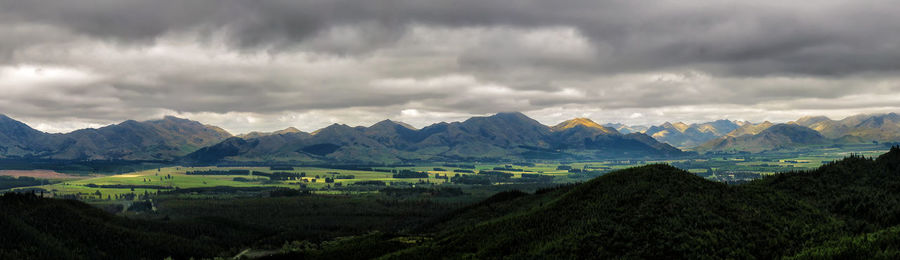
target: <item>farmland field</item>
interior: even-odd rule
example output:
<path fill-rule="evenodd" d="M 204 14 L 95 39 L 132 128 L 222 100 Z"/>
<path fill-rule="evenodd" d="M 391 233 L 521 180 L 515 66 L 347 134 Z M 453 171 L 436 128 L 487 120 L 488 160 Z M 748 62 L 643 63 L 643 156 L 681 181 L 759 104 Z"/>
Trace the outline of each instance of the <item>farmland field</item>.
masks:
<path fill-rule="evenodd" d="M 474 185 L 463 181 L 455 181 L 457 176 L 483 176 L 487 173 L 507 175 L 492 179 L 490 184 L 497 185 L 524 183 L 560 184 L 584 181 L 614 170 L 649 164 L 662 163 L 673 165 L 711 180 L 730 182 L 744 181 L 779 172 L 814 169 L 827 162 L 855 154 L 871 157 L 884 152 L 885 147 L 872 145 L 860 145 L 847 147 L 814 149 L 806 152 L 713 155 L 679 160 L 620 160 L 584 162 L 481 163 L 475 162 L 433 163 L 382 167 L 296 166 L 283 169 L 266 167 L 195 167 L 173 166 L 118 174 L 76 178 L 70 175 L 48 171 L 3 171 L 9 173 L 41 173 L 37 175 L 55 181 L 51 184 L 16 188 L 44 190 L 50 196 L 67 196 L 89 201 L 114 200 L 118 198 L 139 199 L 142 194 L 149 195 L 186 189 L 221 187 L 248 188 L 286 188 L 324 194 L 351 194 L 376 192 L 385 187 L 411 188 L 416 187 L 459 187 L 467 189 Z M 288 174 L 296 177 L 273 179 L 265 175 L 273 173 Z M 396 176 L 400 172 L 411 172 L 424 174 L 420 176 Z M 226 172 L 217 174 L 202 174 L 207 171 Z M 136 194 L 132 197 L 125 197 L 129 194 Z"/>

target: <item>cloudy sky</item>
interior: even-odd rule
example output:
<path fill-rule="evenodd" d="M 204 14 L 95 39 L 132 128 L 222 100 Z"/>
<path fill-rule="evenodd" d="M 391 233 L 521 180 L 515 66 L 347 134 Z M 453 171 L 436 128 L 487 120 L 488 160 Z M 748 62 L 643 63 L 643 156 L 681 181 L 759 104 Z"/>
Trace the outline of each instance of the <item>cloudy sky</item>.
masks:
<path fill-rule="evenodd" d="M 855 113 L 900 112 L 900 18 L 896 1 L 769 1 L 666 0 L 652 1 L 560 0 L 302 0 L 153 0 L 0 0 L 0 112 L 45 131 L 58 132 L 113 123 L 129 119 L 147 120 L 170 114 L 224 127 L 235 134 L 255 130 L 269 131 L 292 126 L 309 131 L 337 122 L 364 126 L 390 117 L 420 127 L 439 121 L 453 121 L 503 111 L 521 111 L 548 125 L 573 117 L 588 117 L 600 122 L 621 122 L 629 124 L 657 124 L 666 121 L 699 122 L 718 118 L 787 121 L 803 115 L 826 115 L 837 119 Z"/>

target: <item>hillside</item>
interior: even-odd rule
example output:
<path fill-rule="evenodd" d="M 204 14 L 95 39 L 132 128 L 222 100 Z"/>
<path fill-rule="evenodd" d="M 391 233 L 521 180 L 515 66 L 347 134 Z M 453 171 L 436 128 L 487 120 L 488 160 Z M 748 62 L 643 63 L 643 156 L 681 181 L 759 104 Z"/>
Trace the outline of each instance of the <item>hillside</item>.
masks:
<path fill-rule="evenodd" d="M 218 143 L 231 136 L 228 132 L 214 126 L 204 125 L 198 122 L 169 116 L 162 119 L 140 122 L 131 120 L 97 129 L 83 129 L 63 134 L 51 134 L 38 131 L 22 123 L 1 115 L 0 118 L 0 157 L 76 160 L 170 160 L 195 151 L 200 148 Z"/>
<path fill-rule="evenodd" d="M 743 185 L 731 186 L 705 180 L 682 170 L 665 165 L 652 165 L 617 171 L 582 184 L 533 194 L 503 193 L 475 206 L 462 210 L 434 226 L 435 239 L 420 246 L 394 253 L 387 258 L 475 258 L 488 259 L 511 258 L 532 258 L 551 255 L 557 258 L 747 258 L 770 259 L 796 255 L 802 258 L 817 256 L 860 256 L 885 257 L 885 250 L 896 256 L 898 251 L 896 226 L 900 223 L 900 194 L 892 191 L 900 184 L 900 146 L 875 160 L 853 157 L 825 165 L 814 171 L 779 174 Z M 858 236 L 873 233 L 875 240 L 860 240 Z"/>
<path fill-rule="evenodd" d="M 162 259 L 168 257 L 184 259 L 191 257 L 212 257 L 221 255 L 249 238 L 241 238 L 242 234 L 250 234 L 242 230 L 242 226 L 232 223 L 163 223 L 137 221 L 115 216 L 81 202 L 68 200 L 42 199 L 34 196 L 10 193 L 0 196 L 0 235 L 0 259 Z"/>
<path fill-rule="evenodd" d="M 396 254 L 397 258 L 432 258 L 440 256 L 454 258 L 531 258 L 550 255 L 560 258 L 748 258 L 753 257 L 767 259 L 801 250 L 804 244 L 820 239 L 809 235 L 819 230 L 824 230 L 837 223 L 818 210 L 783 196 L 759 190 L 738 188 L 708 181 L 687 172 L 665 165 L 652 165 L 615 172 L 574 187 L 561 194 L 548 193 L 523 196 L 513 200 L 471 209 L 446 223 L 438 238 L 433 243 Z M 489 208 L 503 209 L 508 204 L 519 204 L 501 216 L 481 218 Z M 461 219 L 480 218 L 474 226 L 462 225 Z M 533 204 L 524 201 L 540 201 Z"/>
<path fill-rule="evenodd" d="M 21 122 L 15 120 L 4 115 L 0 114 L 0 158 L 8 157 L 27 156 L 31 155 L 36 156 L 40 156 L 48 153 L 52 151 L 51 143 L 54 136 L 36 130 Z"/>

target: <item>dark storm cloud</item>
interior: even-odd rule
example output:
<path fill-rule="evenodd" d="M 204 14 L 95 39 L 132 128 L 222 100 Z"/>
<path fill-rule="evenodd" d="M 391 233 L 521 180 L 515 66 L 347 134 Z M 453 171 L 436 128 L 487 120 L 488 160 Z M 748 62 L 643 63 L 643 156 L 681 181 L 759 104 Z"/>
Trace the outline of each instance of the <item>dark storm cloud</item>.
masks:
<path fill-rule="evenodd" d="M 387 0 L 367 1 L 345 0 L 279 1 L 205 0 L 183 1 L 162 0 L 156 1 L 122 0 L 79 1 L 9 1 L 1 3 L 5 20 L 51 24 L 83 34 L 124 42 L 148 42 L 166 33 L 190 30 L 208 33 L 218 30 L 227 30 L 232 45 L 242 48 L 288 48 L 315 34 L 339 25 L 369 24 L 376 32 L 358 40 L 371 42 L 374 49 L 396 37 L 378 37 L 404 30 L 409 23 L 418 23 L 445 26 L 485 26 L 502 25 L 523 28 L 546 26 L 572 26 L 587 36 L 594 45 L 606 47 L 605 60 L 593 60 L 593 66 L 577 65 L 594 73 L 612 73 L 665 68 L 693 64 L 711 72 L 744 75 L 789 74 L 839 75 L 864 71 L 895 71 L 900 65 L 900 19 L 895 15 L 896 3 L 891 1 L 818 1 L 793 3 L 789 1 L 757 1 L 740 3 L 733 1 L 571 1 L 470 0 L 458 1 L 416 0 Z M 469 57 L 464 62 L 475 69 L 496 68 L 505 58 L 493 59 Z"/>
<path fill-rule="evenodd" d="M 0 100 L 0 112 L 44 122 L 74 121 L 92 125 L 130 119 L 146 119 L 172 113 L 221 124 L 232 130 L 273 130 L 291 125 L 310 130 L 299 123 L 320 126 L 333 122 L 370 123 L 386 117 L 422 122 L 456 119 L 499 111 L 526 110 L 544 120 L 553 121 L 577 114 L 608 114 L 647 122 L 696 113 L 695 119 L 715 118 L 722 111 L 749 119 L 772 119 L 762 115 L 767 113 L 785 118 L 801 111 L 883 111 L 895 108 L 888 102 L 866 102 L 874 97 L 894 101 L 900 88 L 900 19 L 895 1 L 722 1 L 456 0 L 317 0 L 297 1 L 253 0 L 102 0 L 84 1 L 56 0 L 36 1 L 0 0 Z M 258 123 L 264 121 L 280 121 L 282 125 Z M 65 122 L 63 129 L 79 124 Z"/>

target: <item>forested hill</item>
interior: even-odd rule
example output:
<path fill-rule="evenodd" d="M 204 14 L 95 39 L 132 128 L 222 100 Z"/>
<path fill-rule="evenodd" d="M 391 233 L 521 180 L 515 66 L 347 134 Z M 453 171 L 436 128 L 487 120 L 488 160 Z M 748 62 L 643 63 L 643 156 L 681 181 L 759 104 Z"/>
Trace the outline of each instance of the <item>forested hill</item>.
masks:
<path fill-rule="evenodd" d="M 900 245 L 891 242 L 900 239 L 900 175 L 900 147 L 893 147 L 890 152 L 874 160 L 855 156 L 823 166 L 814 171 L 785 173 L 746 184 L 730 186 L 705 180 L 682 170 L 666 165 L 651 165 L 614 172 L 582 184 L 558 190 L 528 195 L 506 193 L 458 213 L 433 227 L 436 237 L 432 242 L 395 253 L 393 258 L 532 258 L 550 256 L 557 258 L 755 258 L 768 259 L 794 256 L 807 257 L 833 257 L 852 256 L 864 258 L 877 257 L 895 258 L 900 256 Z M 869 233 L 878 235 L 867 238 Z"/>
<path fill-rule="evenodd" d="M 187 259 L 191 257 L 210 257 L 232 255 L 231 249 L 258 238 L 251 234 L 257 233 L 235 223 L 207 221 L 201 222 L 155 222 L 132 220 L 116 216 L 81 202 L 72 200 L 45 199 L 29 194 L 8 193 L 0 196 L 0 259 L 163 259 L 167 257 L 173 257 L 177 259 Z"/>

